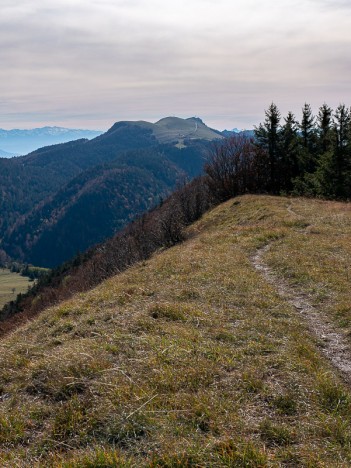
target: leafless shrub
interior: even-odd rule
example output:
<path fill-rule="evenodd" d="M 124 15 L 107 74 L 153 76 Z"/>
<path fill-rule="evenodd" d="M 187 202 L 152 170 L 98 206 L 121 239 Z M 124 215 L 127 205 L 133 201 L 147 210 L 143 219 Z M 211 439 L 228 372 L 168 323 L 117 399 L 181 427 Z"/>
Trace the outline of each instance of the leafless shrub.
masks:
<path fill-rule="evenodd" d="M 266 159 L 266 153 L 255 145 L 251 139 L 240 135 L 228 139 L 223 143 L 217 143 L 214 147 L 210 155 L 207 163 L 205 167 L 209 189 L 215 202 L 221 202 L 232 197 L 249 192 L 253 193 L 264 189 L 266 177 L 265 173 Z"/>

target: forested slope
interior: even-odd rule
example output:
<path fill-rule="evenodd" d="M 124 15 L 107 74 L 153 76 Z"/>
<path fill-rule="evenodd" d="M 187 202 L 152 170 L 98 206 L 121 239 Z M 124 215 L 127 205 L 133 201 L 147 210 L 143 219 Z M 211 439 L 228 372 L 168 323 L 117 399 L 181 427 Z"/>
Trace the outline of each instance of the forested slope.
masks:
<path fill-rule="evenodd" d="M 128 164 L 124 164 L 120 161 L 94 167 L 81 173 L 46 201 L 33 210 L 7 234 L 3 238 L 2 247 L 12 257 L 32 264 L 53 267 L 113 235 L 136 217 L 159 203 L 161 199 L 166 197 L 178 182 L 187 178 L 188 174 L 155 150 L 127 155 Z"/>

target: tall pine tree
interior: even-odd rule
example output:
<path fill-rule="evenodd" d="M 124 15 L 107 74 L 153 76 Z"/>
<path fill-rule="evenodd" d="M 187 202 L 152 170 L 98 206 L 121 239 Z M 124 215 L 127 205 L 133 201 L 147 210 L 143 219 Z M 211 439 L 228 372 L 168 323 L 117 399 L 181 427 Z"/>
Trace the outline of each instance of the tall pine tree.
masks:
<path fill-rule="evenodd" d="M 350 121 L 350 111 L 344 104 L 340 104 L 337 108 L 334 115 L 335 146 L 334 155 L 335 160 L 336 182 L 336 197 L 344 197 L 349 196 L 350 188 L 346 186 L 346 182 L 349 178 L 350 166 L 350 143 L 349 139 Z"/>
<path fill-rule="evenodd" d="M 330 150 L 332 146 L 333 141 L 332 122 L 333 124 L 332 116 L 333 110 L 325 103 L 319 108 L 319 112 L 317 118 L 318 149 L 320 154 L 322 154 Z"/>
<path fill-rule="evenodd" d="M 308 104 L 306 102 L 302 110 L 302 119 L 300 124 L 301 140 L 300 163 L 300 168 L 302 172 L 306 172 L 313 173 L 316 168 L 316 146 L 315 119 L 312 113 L 311 106 Z"/>
<path fill-rule="evenodd" d="M 265 121 L 255 128 L 255 136 L 259 146 L 267 150 L 269 158 L 269 168 L 270 180 L 269 184 L 273 193 L 279 193 L 280 189 L 280 154 L 279 150 L 280 148 L 280 121 L 281 115 L 276 105 L 273 102 L 265 112 Z"/>
<path fill-rule="evenodd" d="M 285 124 L 282 126 L 280 142 L 280 151 L 281 156 L 280 161 L 280 180 L 281 190 L 288 192 L 293 188 L 292 182 L 299 174 L 298 156 L 299 154 L 299 145 L 298 136 L 299 126 L 293 113 L 289 112 L 286 118 L 284 118 Z"/>

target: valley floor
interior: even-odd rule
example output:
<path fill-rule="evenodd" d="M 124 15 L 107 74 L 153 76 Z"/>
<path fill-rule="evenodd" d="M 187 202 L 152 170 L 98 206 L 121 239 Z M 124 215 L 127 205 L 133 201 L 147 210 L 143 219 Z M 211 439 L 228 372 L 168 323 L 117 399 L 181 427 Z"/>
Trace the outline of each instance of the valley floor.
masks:
<path fill-rule="evenodd" d="M 113 278 L 91 291 L 50 309 L 0 342 L 0 465 L 5 466 L 120 467 L 262 467 L 266 466 L 347 467 L 351 462 L 351 394 L 346 374 L 338 369 L 328 353 L 328 336 L 322 336 L 306 315 L 310 312 L 293 303 L 291 296 L 300 297 L 312 307 L 318 318 L 340 337 L 346 353 L 351 339 L 350 281 L 351 245 L 351 205 L 333 202 L 245 195 L 215 208 L 189 229 L 189 239 L 183 244 L 167 250 Z M 290 295 L 283 294 L 282 283 Z"/>

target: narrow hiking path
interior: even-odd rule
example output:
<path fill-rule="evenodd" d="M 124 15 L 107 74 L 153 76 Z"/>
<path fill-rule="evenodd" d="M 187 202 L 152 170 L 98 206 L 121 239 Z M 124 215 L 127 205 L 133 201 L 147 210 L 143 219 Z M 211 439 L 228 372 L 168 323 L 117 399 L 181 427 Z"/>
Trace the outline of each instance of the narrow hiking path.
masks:
<path fill-rule="evenodd" d="M 278 276 L 273 269 L 268 266 L 264 259 L 265 255 L 271 248 L 274 241 L 257 250 L 255 255 L 251 259 L 253 266 L 275 289 L 280 297 L 292 305 L 307 323 L 310 330 L 318 340 L 321 350 L 335 368 L 337 368 L 350 386 L 351 384 L 351 350 L 342 331 L 336 329 L 326 316 L 313 306 L 305 293 L 288 284 L 286 280 Z"/>

